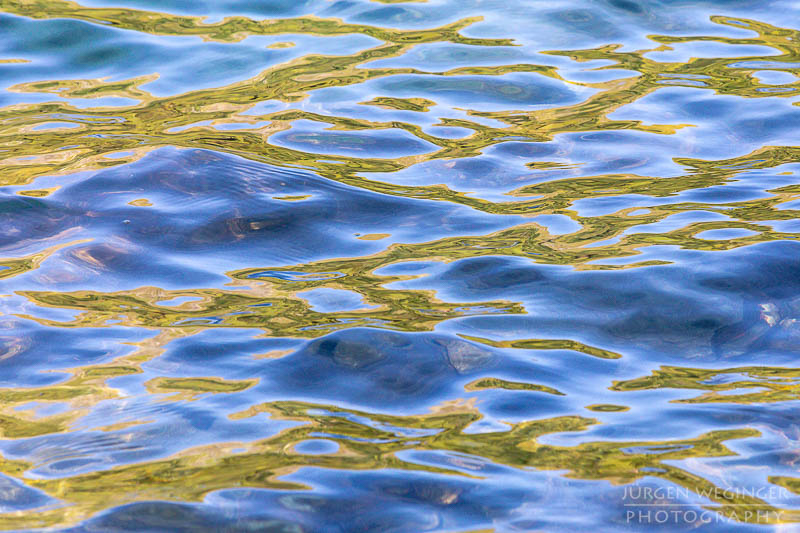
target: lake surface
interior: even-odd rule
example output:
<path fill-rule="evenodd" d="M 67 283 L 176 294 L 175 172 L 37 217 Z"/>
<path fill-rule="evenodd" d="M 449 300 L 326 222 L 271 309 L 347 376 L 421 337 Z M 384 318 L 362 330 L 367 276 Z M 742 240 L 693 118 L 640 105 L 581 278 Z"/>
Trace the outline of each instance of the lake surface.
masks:
<path fill-rule="evenodd" d="M 0 529 L 70 531 L 468 532 L 800 531 L 800 3 L 793 0 L 551 0 L 0 0 Z"/>

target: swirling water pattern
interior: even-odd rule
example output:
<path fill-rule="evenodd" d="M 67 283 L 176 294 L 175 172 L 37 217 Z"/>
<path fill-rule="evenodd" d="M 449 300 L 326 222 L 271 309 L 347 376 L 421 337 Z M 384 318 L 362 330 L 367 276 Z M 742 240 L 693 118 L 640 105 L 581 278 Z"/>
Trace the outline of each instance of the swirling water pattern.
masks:
<path fill-rule="evenodd" d="M 798 531 L 800 527 L 800 365 L 800 4 L 791 0 L 591 0 L 587 2 L 506 0 L 81 0 L 0 0 L 0 258 L 0 528 L 5 530 L 124 531 Z"/>

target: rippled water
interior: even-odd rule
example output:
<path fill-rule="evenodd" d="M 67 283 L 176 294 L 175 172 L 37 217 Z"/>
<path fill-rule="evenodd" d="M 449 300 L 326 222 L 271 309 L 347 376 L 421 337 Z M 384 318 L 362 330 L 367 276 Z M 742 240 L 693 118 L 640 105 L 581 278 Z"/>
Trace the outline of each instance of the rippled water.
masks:
<path fill-rule="evenodd" d="M 16 530 L 123 531 L 800 531 L 800 365 L 800 5 L 796 1 L 269 0 L 0 0 L 0 284 L 0 528 Z"/>

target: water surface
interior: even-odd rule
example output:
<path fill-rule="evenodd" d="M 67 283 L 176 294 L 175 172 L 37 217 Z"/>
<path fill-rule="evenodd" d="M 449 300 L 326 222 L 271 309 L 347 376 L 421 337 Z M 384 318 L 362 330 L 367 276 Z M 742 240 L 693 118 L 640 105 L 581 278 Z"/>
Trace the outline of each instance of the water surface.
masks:
<path fill-rule="evenodd" d="M 800 355 L 800 5 L 789 0 L 741 1 L 306 0 L 302 1 L 0 0 L 0 457 L 0 529 L 26 531 L 638 531 L 795 531 L 800 521 L 799 427 Z"/>

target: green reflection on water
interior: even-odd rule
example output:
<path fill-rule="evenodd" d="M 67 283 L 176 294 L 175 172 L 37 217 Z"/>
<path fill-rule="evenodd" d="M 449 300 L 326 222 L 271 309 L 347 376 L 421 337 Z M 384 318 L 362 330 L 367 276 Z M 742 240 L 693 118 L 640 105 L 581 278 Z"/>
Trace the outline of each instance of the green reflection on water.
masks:
<path fill-rule="evenodd" d="M 672 400 L 678 403 L 739 403 L 750 404 L 789 401 L 800 399 L 800 369 L 794 368 L 749 366 L 720 369 L 705 369 L 664 366 L 658 370 L 654 370 L 651 376 L 615 382 L 611 389 L 617 391 L 631 391 L 655 389 L 683 389 L 709 391 L 697 397 L 689 399 Z M 762 389 L 755 392 L 736 394 L 737 389 Z"/>
<path fill-rule="evenodd" d="M 385 468 L 428 471 L 463 476 L 480 476 L 480 471 L 465 473 L 457 468 L 435 467 L 402 460 L 397 454 L 405 450 L 422 450 L 455 452 L 513 467 L 566 471 L 568 477 L 591 480 L 605 479 L 617 484 L 633 482 L 646 476 L 655 476 L 700 494 L 713 494 L 711 508 L 723 511 L 727 506 L 774 511 L 781 520 L 796 519 L 795 511 L 778 509 L 754 497 L 712 490 L 716 487 L 708 480 L 667 463 L 690 458 L 726 457 L 734 454 L 722 443 L 727 440 L 758 436 L 755 430 L 714 431 L 692 439 L 660 442 L 586 442 L 572 447 L 545 445 L 538 441 L 543 436 L 554 433 L 582 431 L 596 423 L 594 419 L 575 416 L 560 417 L 514 424 L 509 431 L 473 434 L 464 432 L 465 428 L 482 417 L 476 410 L 454 404 L 443 406 L 438 412 L 420 416 L 395 416 L 346 410 L 334 406 L 292 402 L 274 402 L 255 406 L 243 412 L 232 414 L 232 419 L 254 416 L 263 412 L 278 418 L 305 422 L 301 426 L 286 430 L 271 438 L 251 443 L 222 443 L 186 450 L 174 457 L 61 479 L 41 479 L 27 480 L 30 485 L 72 504 L 68 507 L 16 516 L 6 515 L 0 518 L 5 527 L 28 527 L 67 523 L 107 507 L 136 501 L 159 500 L 199 501 L 209 492 L 225 488 L 244 487 L 296 490 L 308 487 L 279 479 L 298 468 L 307 467 L 360 470 Z M 291 452 L 297 443 L 319 434 L 338 443 L 341 449 L 333 454 L 309 457 Z M 17 476 L 31 465 L 10 461 L 2 464 L 3 472 Z M 402 429 L 430 430 L 409 436 Z"/>

